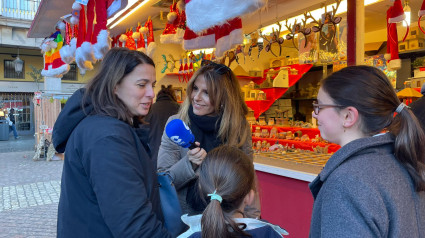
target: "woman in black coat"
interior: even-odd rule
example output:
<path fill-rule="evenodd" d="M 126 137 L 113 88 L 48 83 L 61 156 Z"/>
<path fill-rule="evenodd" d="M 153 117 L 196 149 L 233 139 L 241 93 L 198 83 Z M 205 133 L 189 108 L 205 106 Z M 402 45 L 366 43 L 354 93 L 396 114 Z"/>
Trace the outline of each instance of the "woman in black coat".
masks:
<path fill-rule="evenodd" d="M 78 90 L 68 101 L 55 124 L 53 132 L 53 142 L 58 152 L 66 152 L 61 184 L 61 192 L 58 211 L 57 237 L 63 237 L 171 237 L 162 224 L 163 217 L 161 212 L 156 173 L 149 154 L 148 139 L 148 131 L 140 127 L 140 119 L 147 114 L 154 98 L 155 70 L 153 61 L 143 53 L 122 48 L 114 48 L 107 53 L 97 75 L 87 84 L 86 89 Z"/>

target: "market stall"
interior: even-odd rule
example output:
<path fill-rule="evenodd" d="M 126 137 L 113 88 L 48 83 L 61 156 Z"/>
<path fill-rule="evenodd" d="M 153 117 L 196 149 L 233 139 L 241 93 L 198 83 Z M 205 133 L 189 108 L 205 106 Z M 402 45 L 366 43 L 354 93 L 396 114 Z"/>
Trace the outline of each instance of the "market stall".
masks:
<path fill-rule="evenodd" d="M 28 35 L 32 37 L 47 37 L 51 40 L 45 42 L 45 77 L 56 76 L 66 71 L 68 64 L 77 64 L 80 73 L 96 69 L 96 62 L 100 61 L 110 47 L 123 47 L 146 52 L 155 61 L 158 84 L 173 84 L 180 102 L 185 96 L 185 87 L 191 76 L 199 67 L 202 59 L 214 60 L 230 67 L 238 77 L 246 103 L 251 110 L 248 119 L 252 123 L 253 148 L 256 152 L 254 161 L 259 181 L 262 207 L 262 218 L 286 228 L 292 237 L 307 237 L 313 202 L 308 186 L 321 170 L 331 155 L 341 147 L 323 140 L 312 116 L 312 103 L 316 99 L 321 79 L 347 65 L 364 64 L 380 68 L 388 77 L 395 88 L 410 77 L 397 70 L 407 63 L 399 56 L 420 49 L 413 57 L 424 56 L 423 45 L 425 39 L 417 13 L 423 11 L 418 0 L 409 2 L 413 20 L 403 20 L 404 12 L 400 1 L 333 1 L 282 1 L 240 1 L 218 0 L 211 10 L 211 1 L 189 0 L 179 2 L 170 0 L 154 1 L 130 1 L 70 0 L 62 1 L 60 7 L 54 0 L 45 0 L 41 4 Z M 393 14 L 387 16 L 386 10 L 391 7 L 399 9 Z M 47 47 L 52 41 L 58 43 L 57 47 Z M 402 26 L 402 21 L 413 25 L 409 28 Z"/>

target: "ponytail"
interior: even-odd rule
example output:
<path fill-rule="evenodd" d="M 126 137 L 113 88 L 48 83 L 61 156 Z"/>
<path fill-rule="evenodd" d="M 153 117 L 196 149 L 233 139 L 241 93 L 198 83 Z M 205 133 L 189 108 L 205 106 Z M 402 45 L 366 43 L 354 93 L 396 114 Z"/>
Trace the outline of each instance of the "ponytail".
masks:
<path fill-rule="evenodd" d="M 236 147 L 226 145 L 222 145 L 210 151 L 202 163 L 200 167 L 198 183 L 200 195 L 205 204 L 208 204 L 202 215 L 201 223 L 202 233 L 202 238 L 218 237 L 222 238 L 251 237 L 251 235 L 243 231 L 246 225 L 236 223 L 233 219 L 234 213 L 241 213 L 239 210 L 243 203 L 245 198 L 255 186 L 255 177 L 253 164 L 249 156 Z"/>
<path fill-rule="evenodd" d="M 201 224 L 202 233 L 201 237 L 204 238 L 218 237 L 223 238 L 234 238 L 242 236 L 240 235 L 251 237 L 251 235 L 246 232 L 239 226 L 243 224 L 236 224 L 232 218 L 233 213 L 229 213 L 223 212 L 222 206 L 219 201 L 215 200 L 211 200 L 210 202 L 204 211 L 202 215 Z"/>
<path fill-rule="evenodd" d="M 416 117 L 410 109 L 404 107 L 394 119 L 388 129 L 395 137 L 395 155 L 398 161 L 403 164 L 412 178 L 417 192 L 425 191 L 425 146 L 424 148 L 425 137 L 424 133 Z"/>

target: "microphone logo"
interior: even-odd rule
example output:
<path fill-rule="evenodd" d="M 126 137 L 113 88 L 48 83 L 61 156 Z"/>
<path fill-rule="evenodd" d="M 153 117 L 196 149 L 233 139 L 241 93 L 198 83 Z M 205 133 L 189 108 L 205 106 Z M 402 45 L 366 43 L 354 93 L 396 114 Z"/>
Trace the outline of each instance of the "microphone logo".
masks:
<path fill-rule="evenodd" d="M 175 143 L 179 145 L 183 145 L 185 143 L 182 141 L 183 140 L 178 137 L 180 136 L 171 136 L 170 139 Z"/>

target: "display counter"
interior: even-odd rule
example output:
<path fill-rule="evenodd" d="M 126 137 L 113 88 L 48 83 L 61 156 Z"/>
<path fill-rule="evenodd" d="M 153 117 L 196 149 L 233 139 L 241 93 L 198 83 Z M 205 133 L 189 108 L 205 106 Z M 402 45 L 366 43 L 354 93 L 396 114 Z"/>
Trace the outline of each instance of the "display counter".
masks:
<path fill-rule="evenodd" d="M 320 172 L 323 166 L 319 165 L 304 163 L 300 163 L 295 160 L 290 160 L 286 161 L 281 159 L 272 158 L 269 153 L 260 153 L 254 155 L 254 164 L 259 184 L 259 189 L 261 204 L 262 218 L 274 224 L 280 225 L 290 233 L 289 237 L 308 237 L 310 225 L 311 215 L 313 204 L 313 198 L 309 189 L 308 185 Z M 323 155 L 328 158 L 330 156 Z"/>

